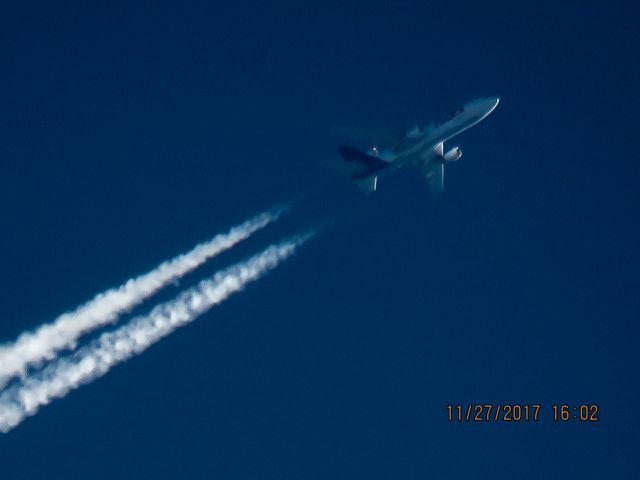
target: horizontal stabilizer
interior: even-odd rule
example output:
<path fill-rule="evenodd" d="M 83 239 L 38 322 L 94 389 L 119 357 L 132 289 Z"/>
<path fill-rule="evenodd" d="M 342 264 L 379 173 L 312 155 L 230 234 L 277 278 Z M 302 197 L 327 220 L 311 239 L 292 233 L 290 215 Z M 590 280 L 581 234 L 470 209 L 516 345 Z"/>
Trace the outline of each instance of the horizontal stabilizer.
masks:
<path fill-rule="evenodd" d="M 377 187 L 377 176 L 373 176 L 358 180 L 355 180 L 355 182 L 364 192 L 369 193 L 375 191 Z"/>
<path fill-rule="evenodd" d="M 357 172 L 352 174 L 351 177 L 354 180 L 364 179 L 374 173 L 384 169 L 390 164 L 352 147 L 345 145 L 338 147 L 338 152 L 346 162 L 353 163 L 360 166 Z"/>

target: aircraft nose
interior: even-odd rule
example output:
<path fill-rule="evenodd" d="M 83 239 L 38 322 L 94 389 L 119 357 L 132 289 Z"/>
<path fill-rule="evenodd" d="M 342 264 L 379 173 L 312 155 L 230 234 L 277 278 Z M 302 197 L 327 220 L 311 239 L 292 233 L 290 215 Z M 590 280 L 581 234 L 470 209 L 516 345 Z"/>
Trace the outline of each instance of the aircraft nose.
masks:
<path fill-rule="evenodd" d="M 501 98 L 497 96 L 493 96 L 489 97 L 480 98 L 474 101 L 467 105 L 468 109 L 481 118 L 483 118 L 490 114 L 497 106 Z"/>
<path fill-rule="evenodd" d="M 478 100 L 475 104 L 474 109 L 477 116 L 481 119 L 485 118 L 488 115 L 496 108 L 500 101 L 500 97 L 496 96 L 491 97 L 486 97 Z"/>
<path fill-rule="evenodd" d="M 496 96 L 494 97 L 490 97 L 486 99 L 483 103 L 483 107 L 485 107 L 487 112 L 487 114 L 492 112 L 498 105 L 500 101 L 500 97 Z"/>

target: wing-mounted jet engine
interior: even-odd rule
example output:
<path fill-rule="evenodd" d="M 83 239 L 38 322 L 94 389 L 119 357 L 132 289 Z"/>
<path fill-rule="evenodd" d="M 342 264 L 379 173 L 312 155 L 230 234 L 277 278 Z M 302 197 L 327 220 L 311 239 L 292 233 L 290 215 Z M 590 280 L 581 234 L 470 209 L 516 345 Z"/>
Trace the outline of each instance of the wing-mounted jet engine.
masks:
<path fill-rule="evenodd" d="M 459 160 L 462 155 L 462 150 L 458 147 L 454 147 L 446 152 L 443 156 L 443 160 L 448 163 L 450 162 L 454 162 L 458 160 Z"/>

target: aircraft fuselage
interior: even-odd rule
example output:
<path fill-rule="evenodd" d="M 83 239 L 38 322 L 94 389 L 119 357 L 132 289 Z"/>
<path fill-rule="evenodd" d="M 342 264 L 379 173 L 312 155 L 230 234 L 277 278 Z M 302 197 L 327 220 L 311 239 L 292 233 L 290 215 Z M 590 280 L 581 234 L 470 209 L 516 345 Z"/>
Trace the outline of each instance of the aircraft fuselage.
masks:
<path fill-rule="evenodd" d="M 406 165 L 423 166 L 436 158 L 432 153 L 437 145 L 452 138 L 480 122 L 490 114 L 497 106 L 499 102 L 499 97 L 490 97 L 475 100 L 466 104 L 461 108 L 453 110 L 447 117 L 429 124 L 423 128 L 417 128 L 407 133 L 403 139 L 398 149 L 381 150 L 376 156 L 382 160 L 388 162 L 392 168 L 385 169 L 384 174 Z M 384 172 L 378 172 L 379 176 Z"/>

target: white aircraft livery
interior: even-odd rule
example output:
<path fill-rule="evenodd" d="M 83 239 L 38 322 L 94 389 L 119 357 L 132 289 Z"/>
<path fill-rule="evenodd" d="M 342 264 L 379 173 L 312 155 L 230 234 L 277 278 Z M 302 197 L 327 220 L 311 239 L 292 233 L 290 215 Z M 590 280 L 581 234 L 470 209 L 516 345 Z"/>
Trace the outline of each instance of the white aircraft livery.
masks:
<path fill-rule="evenodd" d="M 499 97 L 479 98 L 451 112 L 446 117 L 422 127 L 417 125 L 404 134 L 387 136 L 380 145 L 373 146 L 366 152 L 357 149 L 347 145 L 340 146 L 337 151 L 351 167 L 348 173 L 349 177 L 366 192 L 376 191 L 378 178 L 404 166 L 411 166 L 420 170 L 425 177 L 432 193 L 436 195 L 442 192 L 444 187 L 444 165 L 456 161 L 463 155 L 461 149 L 456 146 L 445 152 L 444 142 L 482 121 L 496 108 L 499 102 Z"/>

